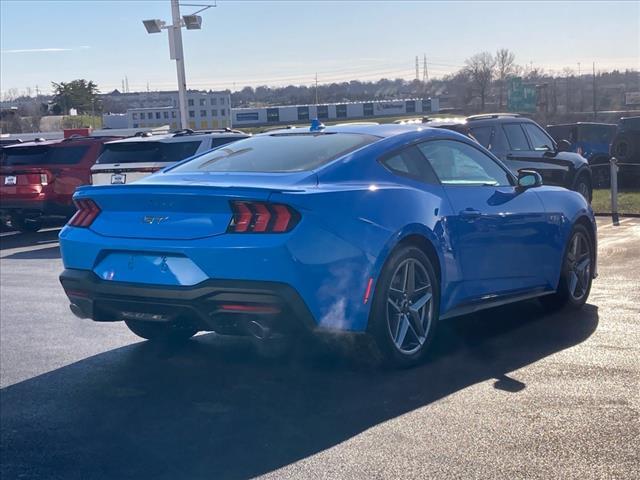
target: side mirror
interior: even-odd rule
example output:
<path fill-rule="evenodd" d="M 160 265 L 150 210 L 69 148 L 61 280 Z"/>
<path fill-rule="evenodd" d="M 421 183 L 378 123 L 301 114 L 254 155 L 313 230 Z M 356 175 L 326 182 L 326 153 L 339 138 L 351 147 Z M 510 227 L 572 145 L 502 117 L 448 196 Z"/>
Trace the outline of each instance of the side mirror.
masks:
<path fill-rule="evenodd" d="M 566 152 L 571 150 L 572 145 L 570 141 L 565 139 L 563 139 L 558 142 L 557 149 L 558 152 Z"/>
<path fill-rule="evenodd" d="M 520 170 L 518 177 L 518 185 L 521 189 L 525 189 L 537 187 L 541 186 L 543 183 L 541 175 L 537 172 L 532 170 Z"/>

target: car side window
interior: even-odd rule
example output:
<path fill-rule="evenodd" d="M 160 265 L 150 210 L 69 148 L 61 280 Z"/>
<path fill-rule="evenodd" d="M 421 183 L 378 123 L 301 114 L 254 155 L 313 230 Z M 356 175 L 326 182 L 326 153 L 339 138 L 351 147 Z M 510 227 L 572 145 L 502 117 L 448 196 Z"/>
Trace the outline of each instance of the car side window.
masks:
<path fill-rule="evenodd" d="M 537 151 L 548 151 L 553 150 L 553 142 L 537 125 L 526 123 L 523 126 L 531 142 L 533 149 Z"/>
<path fill-rule="evenodd" d="M 510 150 L 517 151 L 526 151 L 530 150 L 530 148 L 527 139 L 521 126 L 519 123 L 508 123 L 503 125 L 503 129 L 506 135 L 508 142 L 510 146 Z"/>
<path fill-rule="evenodd" d="M 381 162 L 385 167 L 393 173 L 402 176 L 408 177 L 426 183 L 437 184 L 438 180 L 435 174 L 416 146 L 410 146 L 389 156 L 383 158 Z"/>
<path fill-rule="evenodd" d="M 450 140 L 433 140 L 418 145 L 420 151 L 424 154 L 436 173 L 442 184 L 449 185 L 470 185 L 511 186 L 511 177 L 499 164 L 486 154 L 474 147 L 462 142 Z"/>
<path fill-rule="evenodd" d="M 473 127 L 469 129 L 471 133 L 478 141 L 482 145 L 486 148 L 490 150 L 492 149 L 492 141 L 493 127 L 489 126 L 483 126 L 479 127 Z"/>

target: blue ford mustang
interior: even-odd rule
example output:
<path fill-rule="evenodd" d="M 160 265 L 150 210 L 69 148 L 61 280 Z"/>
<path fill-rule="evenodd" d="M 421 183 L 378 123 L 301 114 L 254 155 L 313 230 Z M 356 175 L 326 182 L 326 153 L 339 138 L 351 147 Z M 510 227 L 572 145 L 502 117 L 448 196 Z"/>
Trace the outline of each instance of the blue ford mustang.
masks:
<path fill-rule="evenodd" d="M 251 334 L 258 338 L 309 332 L 368 332 L 390 364 L 405 366 L 418 362 L 427 349 L 439 320 L 514 301 L 538 297 L 548 308 L 579 307 L 586 302 L 596 270 L 596 226 L 591 208 L 581 195 L 558 187 L 542 186 L 538 173 L 524 170 L 516 179 L 502 163 L 480 145 L 455 132 L 412 125 L 351 125 L 322 128 L 296 128 L 256 135 L 187 160 L 131 185 L 81 187 L 74 196 L 79 211 L 59 235 L 65 269 L 60 278 L 75 315 L 99 321 L 124 321 L 135 334 L 151 340 L 183 340 L 204 329 L 224 334 Z"/>

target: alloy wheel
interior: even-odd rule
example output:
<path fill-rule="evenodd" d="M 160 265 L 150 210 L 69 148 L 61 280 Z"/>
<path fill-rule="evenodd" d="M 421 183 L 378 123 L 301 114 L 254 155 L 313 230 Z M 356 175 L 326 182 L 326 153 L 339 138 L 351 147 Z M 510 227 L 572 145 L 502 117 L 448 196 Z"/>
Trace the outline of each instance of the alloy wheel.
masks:
<path fill-rule="evenodd" d="M 424 343 L 430 330 L 434 310 L 433 295 L 433 290 L 429 276 L 424 266 L 417 259 L 409 258 L 399 264 L 393 275 L 387 296 L 387 322 L 389 334 L 395 346 L 401 353 L 409 355 L 416 352 Z"/>
<path fill-rule="evenodd" d="M 567 255 L 568 286 L 570 295 L 576 300 L 580 300 L 587 293 L 591 274 L 591 259 L 590 242 L 582 232 L 576 232 L 572 238 Z"/>

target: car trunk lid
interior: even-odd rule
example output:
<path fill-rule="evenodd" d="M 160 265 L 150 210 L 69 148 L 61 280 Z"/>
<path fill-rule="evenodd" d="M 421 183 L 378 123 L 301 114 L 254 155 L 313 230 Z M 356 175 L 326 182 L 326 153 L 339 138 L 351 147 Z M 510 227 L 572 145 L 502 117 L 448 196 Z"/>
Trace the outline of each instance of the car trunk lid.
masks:
<path fill-rule="evenodd" d="M 97 233 L 110 237 L 152 239 L 193 239 L 219 235 L 226 232 L 232 217 L 231 200 L 267 201 L 272 193 L 293 190 L 303 190 L 315 185 L 315 175 L 306 172 L 302 174 L 220 174 L 158 175 L 158 178 L 150 177 L 140 183 L 128 185 L 87 187 L 80 189 L 76 199 L 92 198 L 102 211 L 89 228 Z M 297 183 L 304 177 L 314 177 L 303 186 Z"/>

